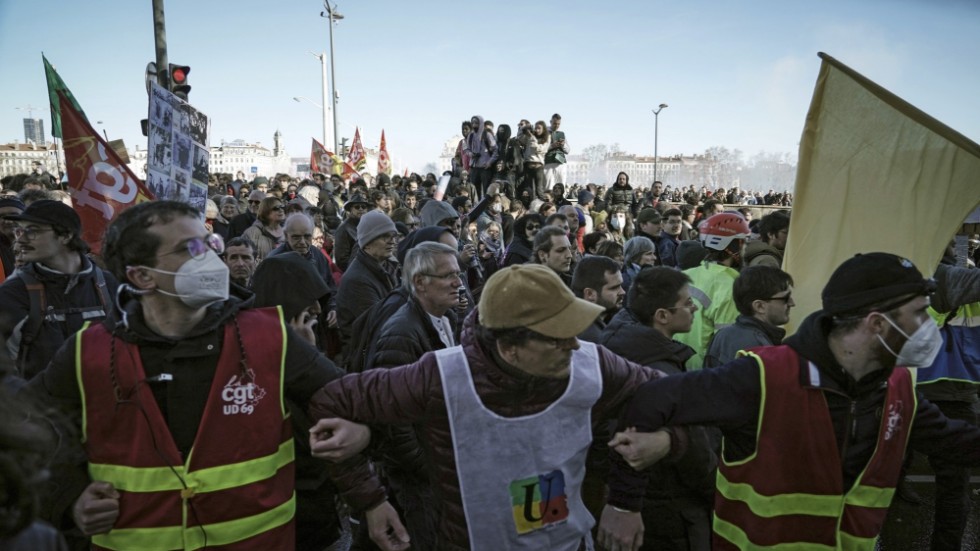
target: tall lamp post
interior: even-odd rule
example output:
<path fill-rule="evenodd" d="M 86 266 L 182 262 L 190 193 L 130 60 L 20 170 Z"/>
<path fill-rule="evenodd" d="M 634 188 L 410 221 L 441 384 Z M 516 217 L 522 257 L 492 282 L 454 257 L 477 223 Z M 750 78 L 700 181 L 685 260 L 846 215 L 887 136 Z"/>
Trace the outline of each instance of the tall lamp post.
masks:
<path fill-rule="evenodd" d="M 327 57 L 325 53 L 308 52 L 320 61 L 321 65 L 322 89 L 322 102 L 321 106 L 323 118 L 322 140 L 324 147 L 330 147 L 335 143 L 329 131 L 330 123 L 328 116 L 330 109 L 328 101 L 328 87 L 326 67 Z"/>
<path fill-rule="evenodd" d="M 332 31 L 334 22 L 345 18 L 336 10 L 336 5 L 331 6 L 329 0 L 324 0 L 324 6 L 326 11 L 321 11 L 320 16 L 328 19 L 330 50 L 331 88 L 333 108 L 333 133 L 334 137 L 333 148 L 334 153 L 338 155 L 337 130 L 337 98 L 335 72 L 333 36 Z M 326 109 L 326 102 L 324 102 L 324 109 Z"/>
<path fill-rule="evenodd" d="M 657 181 L 658 175 L 658 120 L 659 114 L 661 110 L 668 107 L 668 104 L 663 103 L 658 106 L 658 108 L 652 111 L 655 116 L 655 148 L 654 171 L 654 181 Z"/>

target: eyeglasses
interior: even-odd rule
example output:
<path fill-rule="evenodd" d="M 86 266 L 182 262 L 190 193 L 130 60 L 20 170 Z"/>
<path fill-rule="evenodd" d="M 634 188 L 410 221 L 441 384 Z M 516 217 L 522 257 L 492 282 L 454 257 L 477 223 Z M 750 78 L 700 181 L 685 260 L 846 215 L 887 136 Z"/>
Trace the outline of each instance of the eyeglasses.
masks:
<path fill-rule="evenodd" d="M 368 206 L 364 204 L 355 204 L 350 206 L 351 211 L 352 210 L 367 210 Z"/>
<path fill-rule="evenodd" d="M 788 295 L 780 297 L 771 297 L 763 300 L 768 301 L 781 301 L 785 303 L 788 303 L 791 299 L 792 301 L 792 296 L 793 295 L 789 294 Z"/>
<path fill-rule="evenodd" d="M 270 210 L 277 211 L 283 211 L 285 210 L 283 206 L 279 205 L 279 206 L 272 207 L 272 209 Z"/>
<path fill-rule="evenodd" d="M 29 241 L 33 241 L 39 233 L 50 231 L 53 231 L 53 228 L 43 228 L 31 227 L 23 228 L 25 227 L 15 226 L 13 232 L 16 239 L 24 237 Z"/>
<path fill-rule="evenodd" d="M 203 237 L 191 238 L 184 243 L 184 246 L 170 252 L 157 255 L 158 257 L 176 254 L 186 251 L 194 260 L 202 260 L 210 249 L 219 255 L 225 253 L 225 244 L 223 239 L 219 234 L 211 233 Z"/>
<path fill-rule="evenodd" d="M 261 202 L 261 200 L 251 200 L 247 202 L 250 204 L 260 204 Z"/>
<path fill-rule="evenodd" d="M 540 229 L 541 226 L 536 224 L 529 224 L 525 227 L 527 231 L 531 231 Z"/>
<path fill-rule="evenodd" d="M 466 275 L 465 272 L 451 272 L 446 274 L 441 275 L 428 273 L 422 273 L 421 275 L 438 279 L 442 280 L 446 282 L 450 282 L 454 280 L 460 280 Z"/>

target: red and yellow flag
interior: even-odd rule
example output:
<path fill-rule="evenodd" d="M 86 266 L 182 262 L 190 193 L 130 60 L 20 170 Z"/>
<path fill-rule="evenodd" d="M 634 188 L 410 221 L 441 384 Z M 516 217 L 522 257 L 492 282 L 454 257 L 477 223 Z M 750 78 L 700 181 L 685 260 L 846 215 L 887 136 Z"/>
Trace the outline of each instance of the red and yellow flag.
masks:
<path fill-rule="evenodd" d="M 153 195 L 75 108 L 70 98 L 59 91 L 61 119 L 69 189 L 74 207 L 82 222 L 82 239 L 95 251 L 100 252 L 105 231 L 108 225 L 122 210 L 137 203 L 155 199 Z"/>
<path fill-rule="evenodd" d="M 354 173 L 356 173 L 364 169 L 366 165 L 366 156 L 359 133 L 359 129 L 356 129 L 352 145 L 348 154 L 347 162 L 353 170 L 349 170 L 346 166 L 345 168 L 344 175 L 345 179 Z"/>
<path fill-rule="evenodd" d="M 392 173 L 392 164 L 387 150 L 386 141 L 384 130 L 382 130 L 377 172 L 379 175 L 383 173 L 390 176 Z"/>

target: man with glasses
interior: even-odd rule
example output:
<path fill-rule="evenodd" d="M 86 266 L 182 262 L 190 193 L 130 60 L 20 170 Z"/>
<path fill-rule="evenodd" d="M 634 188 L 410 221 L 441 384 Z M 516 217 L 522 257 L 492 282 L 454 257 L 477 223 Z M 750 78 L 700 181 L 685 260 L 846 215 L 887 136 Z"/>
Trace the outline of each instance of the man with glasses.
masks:
<path fill-rule="evenodd" d="M 90 248 L 81 237 L 82 230 L 80 218 L 72 208 L 59 201 L 41 200 L 33 203 L 20 213 L 5 217 L 14 224 L 12 232 L 24 265 L 0 286 L 0 333 L 21 377 L 30 380 L 45 368 L 56 351 L 69 336 L 79 330 L 85 322 L 103 320 L 110 310 L 117 285 L 116 279 L 93 264 L 86 255 Z"/>
<path fill-rule="evenodd" d="M 610 524 L 635 524 L 639 517 L 646 529 L 643 535 L 644 549 L 683 549 L 691 551 L 710 551 L 712 493 L 717 459 L 705 429 L 689 427 L 690 447 L 683 463 L 657 466 L 646 472 L 649 482 L 644 493 L 643 489 L 625 485 L 615 488 L 618 498 L 610 499 L 604 514 Z M 631 361 L 674 375 L 687 371 L 686 362 L 695 355 L 692 348 L 674 339 L 675 335 L 690 331 L 697 307 L 691 296 L 690 278 L 682 272 L 666 267 L 650 267 L 639 272 L 629 290 L 628 305 L 617 313 L 605 328 L 597 342 Z M 600 532 L 600 543 L 606 536 Z"/>
<path fill-rule="evenodd" d="M 345 219 L 335 231 L 334 236 L 333 260 L 341 270 L 346 271 L 351 263 L 357 251 L 357 229 L 361 218 L 371 207 L 366 197 L 359 193 L 354 193 L 344 205 Z"/>
<path fill-rule="evenodd" d="M 327 258 L 319 248 L 313 245 L 314 223 L 312 218 L 300 212 L 291 214 L 286 219 L 284 225 L 285 242 L 268 254 L 269 257 L 294 251 L 311 263 L 329 289 L 329 295 L 324 301 L 323 307 L 326 315 L 323 321 L 326 321 L 329 327 L 336 327 L 337 323 L 336 300 L 337 290 Z"/>
<path fill-rule="evenodd" d="M 228 234 L 229 240 L 241 236 L 244 232 L 254 224 L 257 218 L 258 211 L 262 201 L 266 196 L 265 192 L 254 190 L 248 196 L 248 207 L 247 211 L 234 217 L 229 225 Z"/>
<path fill-rule="evenodd" d="M 681 234 L 683 227 L 683 215 L 681 210 L 677 208 L 670 208 L 663 213 L 663 228 L 660 234 L 660 238 L 657 244 L 657 253 L 662 265 L 675 268 L 678 267 L 677 253 L 677 249 L 681 241 Z"/>
<path fill-rule="evenodd" d="M 575 339 L 604 309 L 575 297 L 550 268 L 534 264 L 503 268 L 488 279 L 476 314 L 468 317 L 457 345 L 423 355 L 416 363 L 390 369 L 375 369 L 348 376 L 317 391 L 314 417 L 341 417 L 376 424 L 417 424 L 417 432 L 427 454 L 425 462 L 427 479 L 434 492 L 433 509 L 439 512 L 435 549 L 526 549 L 577 550 L 589 537 L 594 520 L 583 504 L 581 488 L 593 426 L 611 419 L 640 383 L 663 374 L 629 362 L 601 347 Z M 313 432 L 313 455 L 319 455 L 321 433 Z M 663 448 L 669 447 L 671 433 L 661 433 Z M 439 276 L 452 276 L 451 262 Z M 450 290 L 437 283 L 447 297 Z"/>
<path fill-rule="evenodd" d="M 371 350 L 366 368 L 391 368 L 416 362 L 426 353 L 455 346 L 458 341 L 458 325 L 454 309 L 459 303 L 459 292 L 465 277 L 458 264 L 456 250 L 448 245 L 437 242 L 423 242 L 407 251 L 402 271 L 402 286 L 409 298 L 383 325 Z M 439 517 L 433 508 L 434 496 L 426 475 L 426 458 L 413 427 L 404 427 L 389 427 L 385 428 L 387 445 L 383 457 L 385 472 L 399 508 L 403 511 L 413 547 L 419 549 L 436 549 L 435 533 Z"/>
<path fill-rule="evenodd" d="M 739 315 L 734 324 L 724 327 L 716 332 L 709 344 L 704 367 L 716 367 L 734 360 L 739 351 L 761 346 L 780 345 L 787 332 L 781 327 L 790 321 L 790 309 L 796 305 L 792 298 L 793 280 L 789 274 L 777 268 L 761 265 L 744 268 L 733 283 L 733 299 Z"/>
<path fill-rule="evenodd" d="M 351 332 L 354 322 L 359 316 L 385 297 L 397 284 L 398 263 L 391 258 L 395 249 L 397 230 L 391 219 L 380 211 L 371 211 L 360 217 L 357 227 L 357 239 L 358 249 L 342 279 L 337 298 L 337 318 L 342 344 L 346 347 L 351 338 Z"/>
<path fill-rule="evenodd" d="M 125 281 L 118 300 L 119 311 L 110 322 L 89 325 L 66 342 L 48 368 L 31 383 L 30 389 L 77 421 L 85 450 L 84 462 L 58 468 L 52 485 L 60 490 L 53 508 L 60 523 L 64 514 L 99 548 L 127 549 L 227 546 L 275 549 L 294 548 L 295 483 L 293 438 L 286 400 L 306 409 L 314 390 L 344 373 L 297 335 L 279 308 L 250 309 L 244 301 L 229 296 L 227 268 L 218 256 L 224 249 L 221 237 L 208 233 L 194 207 L 176 201 L 149 201 L 123 210 L 108 228 L 102 254 L 112 274 Z M 352 508 L 368 511 L 367 519 L 372 525 L 380 514 L 390 526 L 393 510 L 362 459 L 336 466 L 324 464 Z M 366 428 L 338 420 L 333 425 L 335 459 L 364 448 L 368 434 Z"/>

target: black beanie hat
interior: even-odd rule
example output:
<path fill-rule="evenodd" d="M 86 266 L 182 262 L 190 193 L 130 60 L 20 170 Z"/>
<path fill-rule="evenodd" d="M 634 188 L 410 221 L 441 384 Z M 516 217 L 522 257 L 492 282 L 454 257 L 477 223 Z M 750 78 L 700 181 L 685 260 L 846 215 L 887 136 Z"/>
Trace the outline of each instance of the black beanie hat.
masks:
<path fill-rule="evenodd" d="M 867 307 L 909 295 L 927 295 L 933 292 L 936 286 L 934 280 L 924 278 L 921 273 L 909 260 L 892 254 L 876 252 L 874 253 L 858 254 L 844 262 L 835 270 L 822 292 L 823 311 L 828 314 L 836 316 L 851 313 L 860 313 Z M 890 305 L 889 309 L 901 306 L 902 302 Z"/>

